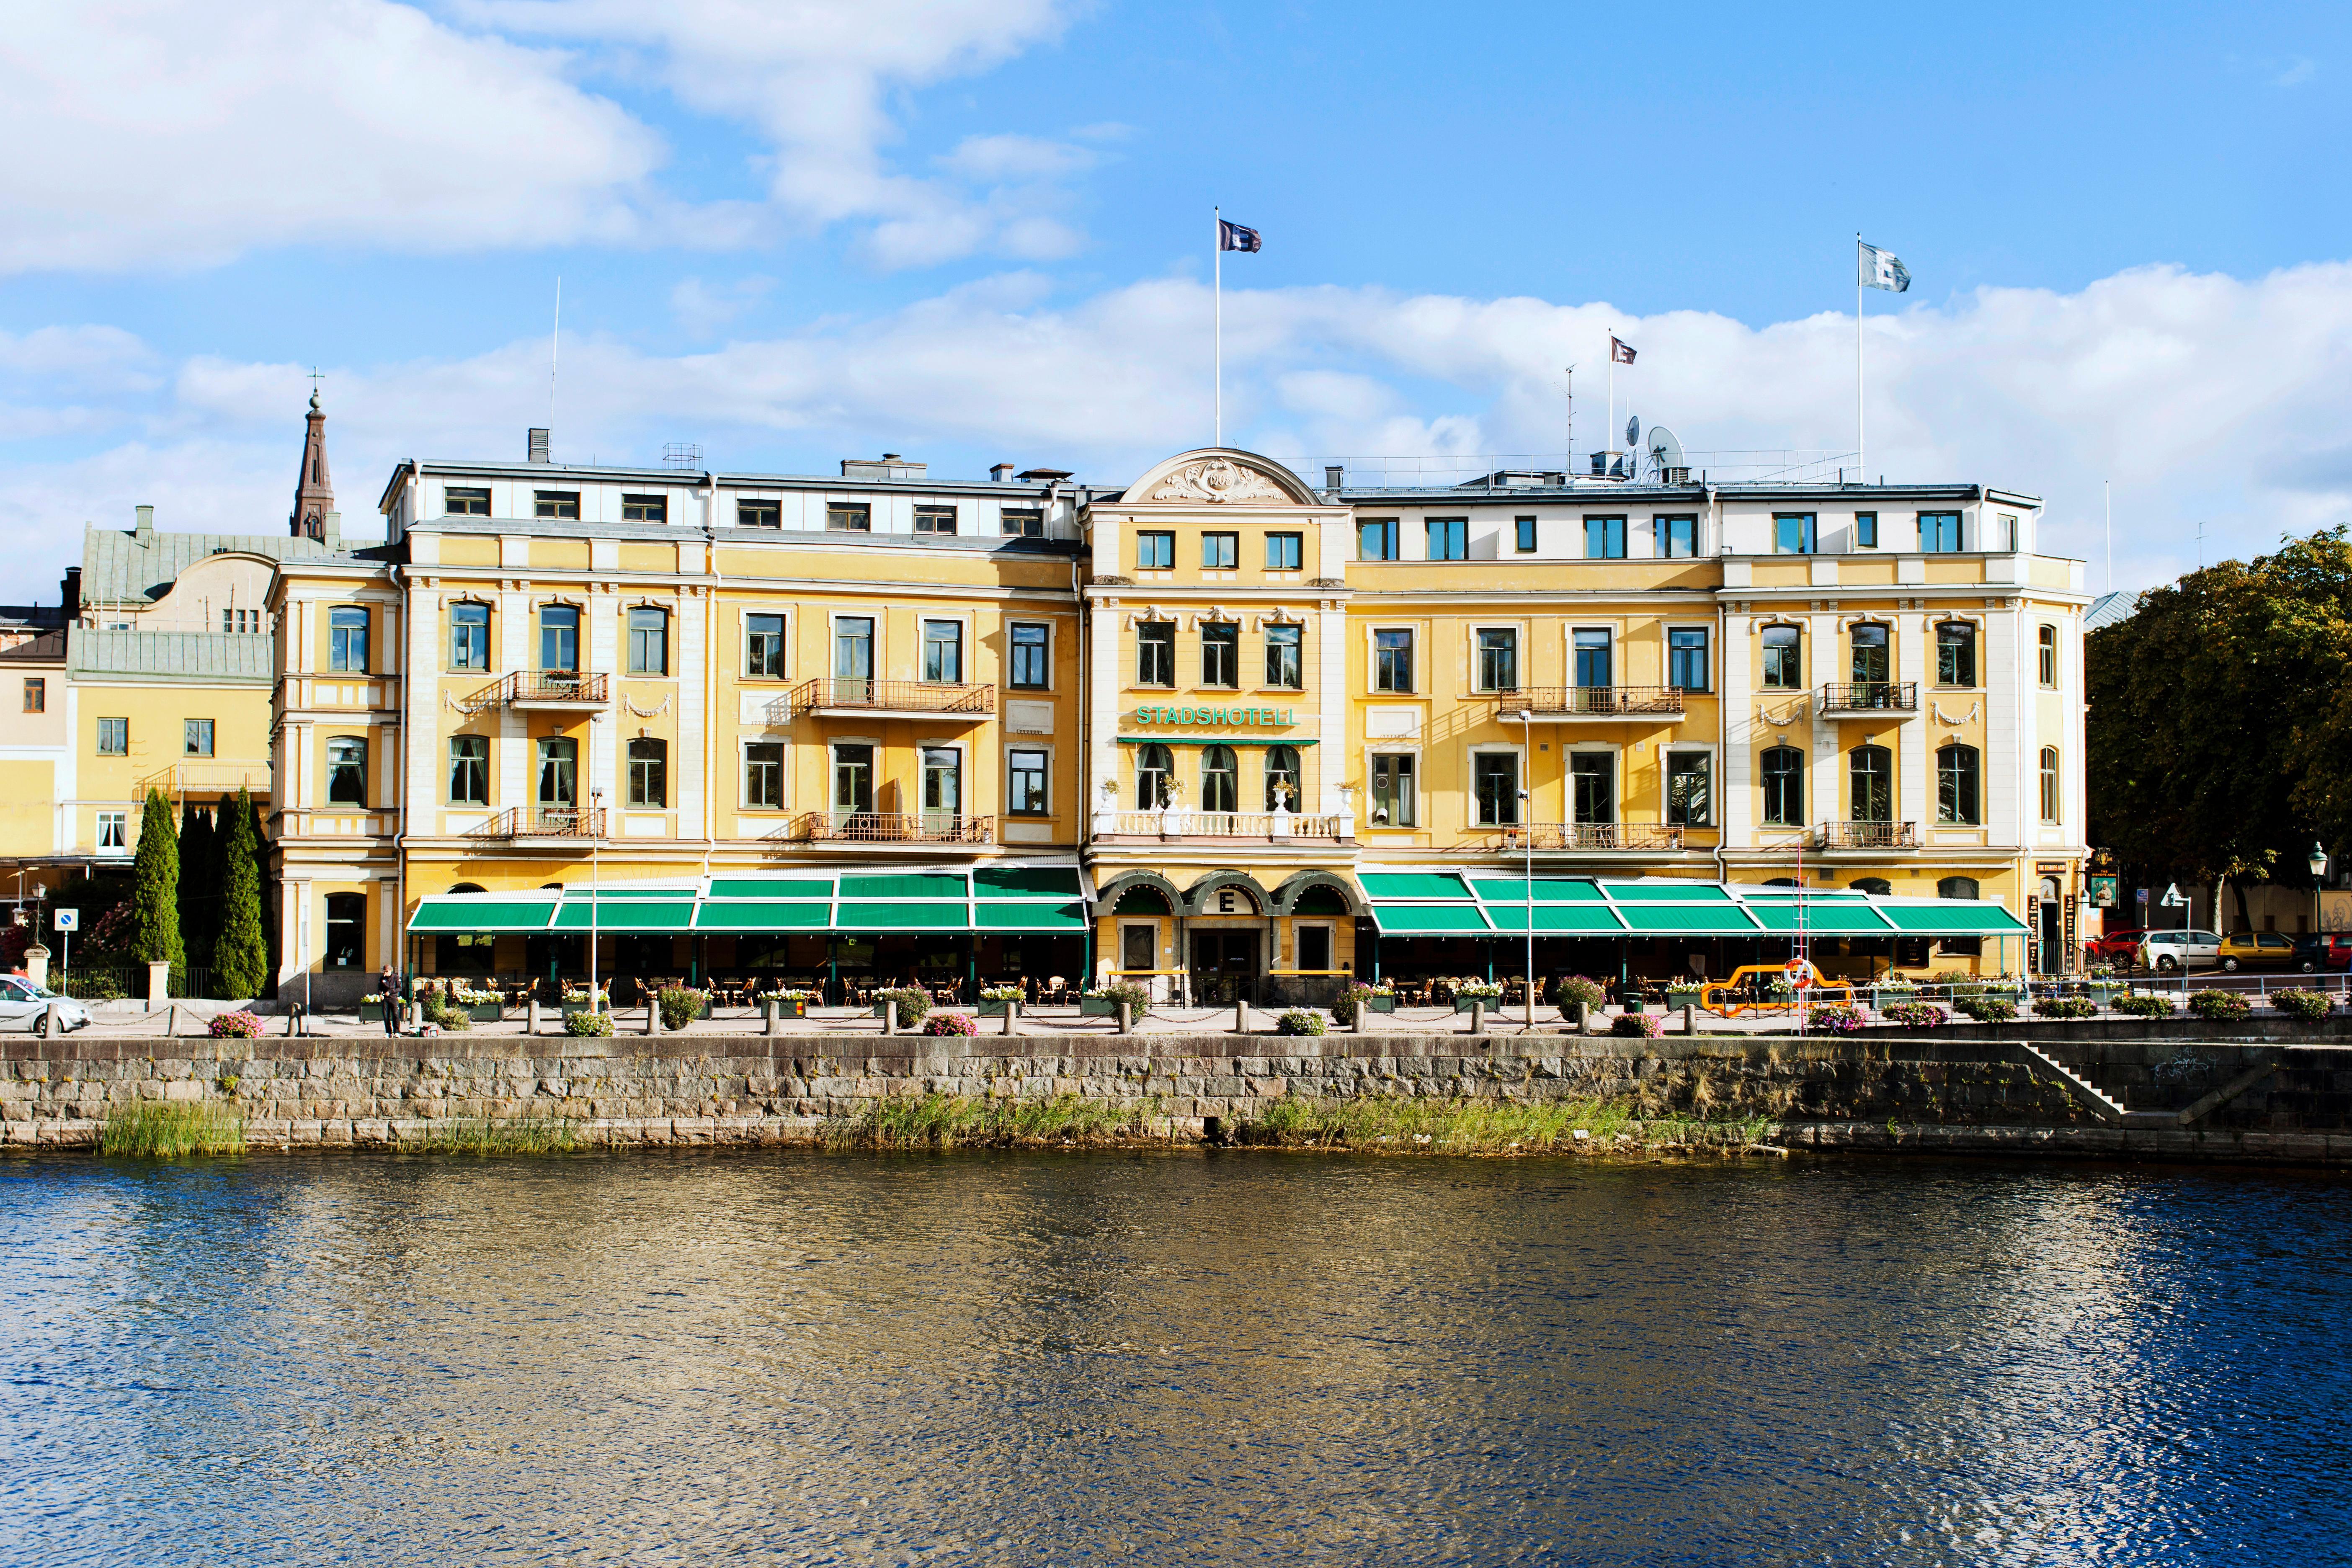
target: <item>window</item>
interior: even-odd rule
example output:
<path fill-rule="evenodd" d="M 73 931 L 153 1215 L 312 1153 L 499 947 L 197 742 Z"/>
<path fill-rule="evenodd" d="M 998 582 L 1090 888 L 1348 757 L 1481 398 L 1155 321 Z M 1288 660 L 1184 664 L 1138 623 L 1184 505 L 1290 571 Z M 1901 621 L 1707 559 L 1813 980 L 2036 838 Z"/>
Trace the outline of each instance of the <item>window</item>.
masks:
<path fill-rule="evenodd" d="M 367 610 L 352 607 L 339 607 L 331 610 L 330 616 L 330 669 L 339 672 L 364 673 L 368 668 L 369 617 Z"/>
<path fill-rule="evenodd" d="M 1175 682 L 1175 647 L 1176 627 L 1173 622 L 1145 622 L 1136 626 L 1137 645 L 1136 683 L 1140 686 L 1172 687 Z"/>
<path fill-rule="evenodd" d="M 1517 632 L 1516 628 L 1479 628 L 1475 634 L 1475 689 L 1489 692 L 1516 692 L 1518 689 Z"/>
<path fill-rule="evenodd" d="M 570 672 L 578 670 L 580 612 L 575 606 L 555 605 L 541 605 L 539 612 L 541 636 L 540 668 L 547 671 Z"/>
<path fill-rule="evenodd" d="M 25 678 L 23 684 L 23 711 L 37 713 L 46 711 L 46 678 Z"/>
<path fill-rule="evenodd" d="M 1768 826 L 1801 826 L 1804 821 L 1802 753 L 1793 747 L 1777 746 L 1764 750 L 1759 760 L 1764 799 L 1762 821 Z"/>
<path fill-rule="evenodd" d="M 1371 820 L 1374 826 L 1391 827 L 1411 827 L 1416 826 L 1415 758 L 1408 754 L 1379 754 L 1372 757 Z"/>
<path fill-rule="evenodd" d="M 1238 686 L 1238 625 L 1234 623 L 1204 623 L 1201 629 L 1202 669 L 1201 681 L 1203 686 L 1231 688 Z"/>
<path fill-rule="evenodd" d="M 1267 747 L 1265 756 L 1265 809 L 1269 812 L 1286 810 L 1296 812 L 1300 806 L 1300 765 L 1298 750 L 1286 744 Z"/>
<path fill-rule="evenodd" d="M 222 632 L 226 634 L 257 634 L 262 630 L 260 611 L 257 609 L 231 609 L 222 610 Z"/>
<path fill-rule="evenodd" d="M 1702 827 L 1711 825 L 1711 753 L 1701 752 L 1669 752 L 1666 769 L 1666 820 L 1670 825 Z"/>
<path fill-rule="evenodd" d="M 2046 824 L 2056 824 L 2060 821 L 2061 810 L 2059 753 L 2055 748 L 2044 747 L 2040 752 L 2040 820 Z"/>
<path fill-rule="evenodd" d="M 1974 825 L 1979 821 L 1979 754 L 1976 749 L 1963 744 L 1950 744 L 1937 750 L 1938 821 L 1948 824 Z"/>
<path fill-rule="evenodd" d="M 487 487 L 452 487 L 444 489 L 445 516 L 488 516 L 490 512 L 490 496 Z"/>
<path fill-rule="evenodd" d="M 1873 745 L 1857 746 L 1849 755 L 1850 820 L 1866 823 L 1885 823 L 1892 820 L 1893 804 L 1892 754 L 1887 748 Z"/>
<path fill-rule="evenodd" d="M 1658 556 L 1662 558 L 1696 558 L 1697 552 L 1698 518 L 1690 515 L 1658 516 L 1653 520 Z"/>
<path fill-rule="evenodd" d="M 1709 689 L 1708 630 L 1703 627 L 1669 628 L 1668 635 L 1668 684 L 1688 692 L 1704 692 Z"/>
<path fill-rule="evenodd" d="M 1882 625 L 1864 623 L 1852 626 L 1850 633 L 1851 657 L 1851 679 L 1854 683 L 1869 685 L 1884 684 L 1890 679 L 1889 629 Z"/>
<path fill-rule="evenodd" d="M 1122 951 L 1122 963 L 1125 972 L 1132 973 L 1151 973 L 1155 969 L 1157 941 L 1157 929 L 1154 925 L 1129 924 L 1121 927 Z"/>
<path fill-rule="evenodd" d="M 1976 683 L 1976 630 L 1972 624 L 1963 622 L 1948 622 L 1937 625 L 1937 684 L 1948 687 L 1973 688 Z"/>
<path fill-rule="evenodd" d="M 1570 770 L 1572 821 L 1578 824 L 1610 823 L 1615 821 L 1613 790 L 1615 759 L 1611 753 L 1580 752 L 1570 754 Z"/>
<path fill-rule="evenodd" d="M 958 509 L 951 505 L 918 505 L 913 510 L 915 531 L 919 533 L 950 536 L 958 534 Z"/>
<path fill-rule="evenodd" d="M 1572 631 L 1573 683 L 1579 687 L 1607 687 L 1612 684 L 1612 634 L 1605 628 L 1582 628 Z"/>
<path fill-rule="evenodd" d="M 1167 745 L 1151 742 L 1138 749 L 1136 763 L 1139 810 L 1158 810 L 1166 807 L 1170 800 L 1170 787 L 1173 771 L 1172 752 Z"/>
<path fill-rule="evenodd" d="M 1433 518 L 1425 520 L 1427 559 L 1433 561 L 1457 561 L 1466 559 L 1467 518 Z"/>
<path fill-rule="evenodd" d="M 1327 926 L 1299 926 L 1297 930 L 1297 968 L 1299 972 L 1312 973 L 1331 973 L 1331 929 Z"/>
<path fill-rule="evenodd" d="M 326 746 L 327 775 L 327 802 L 331 805 L 364 805 L 367 802 L 366 762 L 367 748 L 365 740 L 351 737 L 335 737 L 328 740 Z"/>
<path fill-rule="evenodd" d="M 1269 625 L 1265 629 L 1265 685 L 1270 689 L 1297 690 L 1303 687 L 1303 627 L 1296 625 Z"/>
<path fill-rule="evenodd" d="M 783 805 L 782 779 L 783 766 L 783 746 L 781 742 L 748 742 L 744 748 L 743 803 L 746 809 L 780 809 Z"/>
<path fill-rule="evenodd" d="M 1231 813 L 1238 810 L 1237 761 L 1233 748 L 1222 744 L 1203 747 L 1201 756 L 1202 810 L 1213 813 Z"/>
<path fill-rule="evenodd" d="M 537 742 L 538 773 L 536 798 L 541 807 L 569 807 L 576 805 L 577 766 L 577 742 L 566 737 L 548 737 Z"/>
<path fill-rule="evenodd" d="M 98 849 L 102 852 L 107 851 L 127 852 L 127 813 L 119 811 L 104 811 L 97 814 Z"/>
<path fill-rule="evenodd" d="M 927 825 L 935 827 L 950 827 L 961 820 L 961 777 L 962 752 L 955 747 L 920 747 L 919 752 L 921 802 Z"/>
<path fill-rule="evenodd" d="M 1998 518 L 2001 550 L 2010 552 L 2016 552 L 2020 548 L 2020 520 L 2017 514 L 2001 513 Z"/>
<path fill-rule="evenodd" d="M 657 738 L 636 738 L 627 742 L 627 803 L 633 806 L 661 808 L 667 806 L 667 742 Z"/>
<path fill-rule="evenodd" d="M 1872 512 L 1857 512 L 1854 521 L 1854 542 L 1857 548 L 1875 549 L 1879 543 L 1877 513 Z"/>
<path fill-rule="evenodd" d="M 322 963 L 329 969 L 358 969 L 363 966 L 362 941 L 366 896 L 360 893 L 330 893 L 325 898 L 325 941 Z"/>
<path fill-rule="evenodd" d="M 1008 536 L 1029 537 L 1044 537 L 1044 511 L 1039 509 L 1008 509 L 1001 510 L 1001 532 Z"/>
<path fill-rule="evenodd" d="M 488 805 L 488 738 L 481 735 L 457 735 L 449 739 L 449 756 L 448 803 L 453 805 Z"/>
<path fill-rule="evenodd" d="M 962 678 L 962 625 L 959 621 L 926 620 L 921 625 L 922 681 L 933 684 L 961 684 Z"/>
<path fill-rule="evenodd" d="M 1297 532 L 1269 532 L 1265 537 L 1265 570 L 1297 572 L 1303 568 L 1303 535 Z"/>
<path fill-rule="evenodd" d="M 622 521 L 629 522 L 667 523 L 667 497 L 659 495 L 632 495 L 625 493 L 622 499 Z"/>
<path fill-rule="evenodd" d="M 1923 552 L 1953 552 L 1961 550 L 1961 514 L 1958 512 L 1922 512 L 1917 515 L 1918 546 Z"/>
<path fill-rule="evenodd" d="M 1049 687 L 1049 629 L 1046 625 L 1035 623 L 1013 623 L 1009 630 L 1010 662 L 1010 685 L 1013 689 L 1044 690 Z"/>
<path fill-rule="evenodd" d="M 2058 654 L 2057 627 L 2050 625 L 2042 625 L 2038 631 L 2038 666 L 2039 682 L 2042 687 L 2054 689 L 2058 684 Z"/>
<path fill-rule="evenodd" d="M 1397 519 L 1358 520 L 1358 559 L 1364 561 L 1393 561 L 1399 558 L 1399 523 Z"/>
<path fill-rule="evenodd" d="M 1520 553 L 1534 552 L 1538 549 L 1538 520 L 1532 516 L 1519 516 L 1515 518 L 1515 550 Z"/>
<path fill-rule="evenodd" d="M 1202 567 L 1205 570 L 1232 570 L 1237 566 L 1238 534 L 1234 532 L 1204 532 L 1202 536 Z"/>
<path fill-rule="evenodd" d="M 1507 826 L 1518 823 L 1518 758 L 1515 753 L 1482 752 L 1473 754 L 1474 776 L 1475 822 L 1480 826 Z"/>
<path fill-rule="evenodd" d="M 1775 513 L 1773 520 L 1774 552 L 1785 553 L 1811 553 L 1816 551 L 1815 515 L 1808 513 Z"/>
<path fill-rule="evenodd" d="M 775 499 L 739 499 L 736 507 L 736 524 L 740 527 L 780 528 L 782 520 L 781 500 Z"/>
<path fill-rule="evenodd" d="M 535 491 L 534 518 L 545 520 L 578 520 L 580 516 L 580 492 L 573 490 L 541 490 Z"/>
<path fill-rule="evenodd" d="M 1048 813 L 1047 753 L 1042 750 L 1016 749 L 1009 752 L 1007 808 L 1013 815 L 1043 816 Z"/>
<path fill-rule="evenodd" d="M 870 508 L 863 504 L 828 504 L 826 511 L 826 530 L 835 531 L 871 531 Z"/>
<path fill-rule="evenodd" d="M 782 615 L 751 614 L 745 616 L 746 637 L 745 676 L 758 678 L 782 678 L 785 673 L 785 618 Z"/>
<path fill-rule="evenodd" d="M 1794 626 L 1779 625 L 1764 626 L 1760 634 L 1763 658 L 1762 686 L 1773 689 L 1801 689 L 1804 685 L 1801 664 L 1801 631 Z"/>
<path fill-rule="evenodd" d="M 1407 693 L 1413 691 L 1412 633 L 1408 629 L 1387 629 L 1374 631 L 1374 689 L 1381 692 Z"/>
<path fill-rule="evenodd" d="M 1583 520 L 1585 539 L 1584 556 L 1589 559 L 1622 559 L 1625 555 L 1625 519 L 1622 517 L 1588 517 Z"/>
<path fill-rule="evenodd" d="M 1148 531 L 1138 533 L 1137 570 L 1172 570 L 1174 532 L 1166 531 Z"/>
<path fill-rule="evenodd" d="M 667 674 L 667 647 L 668 613 L 658 607 L 636 606 L 627 611 L 629 673 L 636 675 L 664 676 Z"/>
<path fill-rule="evenodd" d="M 866 681 L 872 679 L 874 668 L 874 621 L 871 616 L 844 616 L 835 621 L 833 676 L 838 680 Z"/>
<path fill-rule="evenodd" d="M 449 663 L 453 670 L 487 670 L 489 667 L 488 634 L 490 612 L 487 604 L 461 603 L 452 605 L 450 612 L 450 642 Z"/>
<path fill-rule="evenodd" d="M 215 721 L 208 719 L 191 719 L 184 721 L 184 756 L 209 757 L 215 754 Z"/>
<path fill-rule="evenodd" d="M 128 717 L 115 718 L 100 717 L 97 721 L 97 752 L 100 755 L 128 755 Z"/>

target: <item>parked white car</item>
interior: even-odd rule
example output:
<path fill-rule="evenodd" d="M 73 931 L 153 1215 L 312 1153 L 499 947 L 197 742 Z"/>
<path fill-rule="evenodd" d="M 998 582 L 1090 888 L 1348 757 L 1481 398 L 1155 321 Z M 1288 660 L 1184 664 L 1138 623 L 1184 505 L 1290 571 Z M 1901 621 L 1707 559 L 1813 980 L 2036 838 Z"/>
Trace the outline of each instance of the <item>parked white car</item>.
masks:
<path fill-rule="evenodd" d="M 2147 931 L 2139 946 L 2137 955 L 2140 966 L 2162 972 L 2175 972 L 2216 967 L 2220 961 L 2221 937 L 2215 932 L 2194 930 Z"/>
<path fill-rule="evenodd" d="M 23 976 L 0 975 L 0 1029 L 42 1032 L 46 1022 L 48 1032 L 69 1033 L 90 1024 L 92 1016 L 84 1003 L 40 988 Z"/>

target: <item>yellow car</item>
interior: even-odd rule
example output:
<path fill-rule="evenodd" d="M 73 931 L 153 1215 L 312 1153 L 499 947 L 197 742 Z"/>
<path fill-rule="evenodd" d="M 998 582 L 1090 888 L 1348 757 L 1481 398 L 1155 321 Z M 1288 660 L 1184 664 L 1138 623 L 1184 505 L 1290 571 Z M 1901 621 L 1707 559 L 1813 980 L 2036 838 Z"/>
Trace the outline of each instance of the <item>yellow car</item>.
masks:
<path fill-rule="evenodd" d="M 2313 970 L 2316 964 L 2299 951 L 2296 942 L 2287 935 L 2273 931 L 2253 932 L 2242 931 L 2226 936 L 2218 946 L 2217 963 L 2225 973 L 2255 968 L 2291 969 Z"/>

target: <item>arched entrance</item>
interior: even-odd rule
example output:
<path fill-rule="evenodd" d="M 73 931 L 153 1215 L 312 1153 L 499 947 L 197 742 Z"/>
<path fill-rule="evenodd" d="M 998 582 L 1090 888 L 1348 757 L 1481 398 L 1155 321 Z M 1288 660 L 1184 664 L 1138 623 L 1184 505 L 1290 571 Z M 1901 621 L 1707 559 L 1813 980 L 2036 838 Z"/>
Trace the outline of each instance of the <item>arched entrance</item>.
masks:
<path fill-rule="evenodd" d="M 2061 973 L 2067 966 L 2064 948 L 2063 892 L 2057 879 L 2045 877 L 2039 883 L 2035 926 L 2036 942 L 2036 972 L 2043 973 Z"/>
<path fill-rule="evenodd" d="M 1202 879 L 1187 891 L 1186 960 L 1191 994 L 1195 1004 L 1219 1004 L 1258 1000 L 1265 970 L 1268 898 L 1262 887 L 1244 873 L 1221 871 Z"/>

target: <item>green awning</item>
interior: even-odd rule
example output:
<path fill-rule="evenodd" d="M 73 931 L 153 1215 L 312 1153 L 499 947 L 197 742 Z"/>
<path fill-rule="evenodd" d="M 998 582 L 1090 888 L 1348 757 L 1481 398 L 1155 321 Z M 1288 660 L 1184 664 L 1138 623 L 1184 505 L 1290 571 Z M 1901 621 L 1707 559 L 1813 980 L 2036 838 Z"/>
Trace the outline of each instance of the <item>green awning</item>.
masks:
<path fill-rule="evenodd" d="M 973 895 L 978 899 L 1077 898 L 1084 894 L 1079 874 L 1075 867 L 998 868 L 985 867 L 976 868 L 972 874 Z"/>
<path fill-rule="evenodd" d="M 835 880 L 831 876 L 818 878 L 713 878 L 708 896 L 717 899 L 739 898 L 794 900 L 810 899 L 831 900 L 835 893 Z"/>
<path fill-rule="evenodd" d="M 622 932 L 675 932 L 689 929 L 697 904 L 691 898 L 654 900 L 606 895 L 594 900 L 594 929 Z M 566 899 L 556 922 L 556 930 L 585 932 L 592 928 L 591 900 Z"/>
<path fill-rule="evenodd" d="M 700 906 L 694 929 L 709 931 L 823 931 L 830 927 L 833 905 L 827 901 L 787 901 L 769 900 L 709 901 Z"/>
<path fill-rule="evenodd" d="M 1363 872 L 1358 879 L 1369 897 L 1375 900 L 1449 899 L 1467 899 L 1472 896 L 1463 879 L 1452 874 L 1416 872 Z"/>
<path fill-rule="evenodd" d="M 2008 935 L 2024 932 L 2023 923 L 1997 902 L 1881 897 L 1849 889 L 1801 890 L 1793 888 L 1661 878 L 1636 879 L 1538 876 L 1534 880 L 1534 928 L 1537 934 L 1626 938 L 1794 937 L 1801 928 L 1811 936 Z M 1402 868 L 1368 868 L 1357 873 L 1379 931 L 1387 936 L 1523 935 L 1528 929 L 1528 882 L 1524 877 Z"/>
<path fill-rule="evenodd" d="M 409 927 L 410 931 L 462 932 L 536 931 L 547 930 L 558 904 L 554 897 L 527 900 L 497 899 L 475 895 L 446 895 L 425 900 Z"/>
<path fill-rule="evenodd" d="M 1086 906 L 1082 901 L 1055 902 L 1031 900 L 1024 901 L 984 901 L 974 904 L 975 930 L 1002 932 L 1083 933 L 1087 926 Z"/>
<path fill-rule="evenodd" d="M 836 905 L 835 928 L 845 931 L 960 931 L 971 929 L 970 905 L 961 900 L 930 902 L 859 902 L 845 900 Z"/>
<path fill-rule="evenodd" d="M 1381 935 L 1486 935 L 1493 930 L 1475 904 L 1383 904 L 1373 902 L 1373 918 Z"/>
<path fill-rule="evenodd" d="M 1889 906 L 1881 910 L 1902 931 L 1912 934 L 2018 934 L 2029 931 L 2023 923 L 2000 906 L 1958 900 L 1922 901 Z M 1987 911 L 2006 924 L 1986 924 Z"/>
<path fill-rule="evenodd" d="M 1534 908 L 1534 924 L 1537 934 L 1598 935 L 1614 936 L 1622 934 L 1625 929 L 1607 907 L 1595 905 L 1564 905 L 1538 903 Z M 1523 902 L 1516 904 L 1487 902 L 1483 911 L 1498 931 L 1524 934 L 1528 929 L 1528 906 Z"/>

